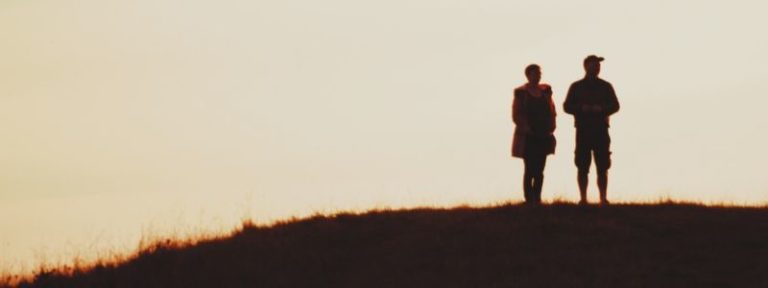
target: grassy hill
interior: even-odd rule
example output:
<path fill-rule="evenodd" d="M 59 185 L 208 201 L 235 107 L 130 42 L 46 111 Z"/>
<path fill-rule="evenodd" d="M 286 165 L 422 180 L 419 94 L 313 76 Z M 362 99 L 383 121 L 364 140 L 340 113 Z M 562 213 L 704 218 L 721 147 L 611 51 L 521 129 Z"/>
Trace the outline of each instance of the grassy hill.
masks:
<path fill-rule="evenodd" d="M 144 249 L 125 262 L 112 265 L 102 264 L 86 269 L 40 272 L 33 281 L 22 283 L 18 287 L 415 287 L 768 287 L 768 209 L 713 207 L 689 205 L 618 205 L 603 207 L 560 204 L 537 207 L 510 205 L 487 208 L 422 209 L 395 211 L 376 211 L 358 215 L 348 214 L 315 217 L 264 227 L 248 226 L 230 236 L 189 245 L 166 242 Z"/>

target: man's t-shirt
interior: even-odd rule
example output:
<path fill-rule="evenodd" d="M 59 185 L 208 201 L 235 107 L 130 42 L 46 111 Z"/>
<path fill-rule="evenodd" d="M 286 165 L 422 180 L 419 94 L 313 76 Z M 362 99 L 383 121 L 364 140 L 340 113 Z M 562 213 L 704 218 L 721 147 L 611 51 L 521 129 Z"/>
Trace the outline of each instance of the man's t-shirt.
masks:
<path fill-rule="evenodd" d="M 574 115 L 575 121 L 575 125 L 577 129 L 607 129 L 609 126 L 609 115 L 616 113 L 619 109 L 619 104 L 614 89 L 610 83 L 600 78 L 585 78 L 573 83 L 569 88 L 564 105 L 564 109 L 566 113 Z M 601 107 L 602 112 L 586 112 L 582 110 L 583 105 L 597 105 Z"/>

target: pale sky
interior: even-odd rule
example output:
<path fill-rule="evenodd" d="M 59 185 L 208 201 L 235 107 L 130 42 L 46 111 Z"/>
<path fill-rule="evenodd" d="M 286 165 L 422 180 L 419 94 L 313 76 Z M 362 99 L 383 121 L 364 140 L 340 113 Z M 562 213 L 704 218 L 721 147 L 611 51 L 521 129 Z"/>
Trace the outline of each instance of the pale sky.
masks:
<path fill-rule="evenodd" d="M 574 119 L 561 108 L 568 85 L 584 76 L 581 61 L 588 53 L 606 57 L 601 76 L 615 86 L 622 108 L 611 120 L 613 160 L 609 196 L 614 202 L 651 201 L 669 197 L 677 200 L 758 205 L 768 203 L 767 148 L 768 64 L 767 4 L 763 1 L 447 1 L 443 0 L 345 1 L 146 0 L 108 1 L 0 0 L 0 270 L 28 269 L 38 262 L 133 250 L 141 237 L 229 230 L 247 216 L 263 222 L 320 212 L 425 206 L 482 205 L 521 200 L 522 161 L 510 158 L 512 89 L 524 83 L 523 67 L 533 62 L 542 66 L 543 82 L 553 85 L 558 112 L 557 153 L 548 158 L 543 199 L 578 199 L 573 160 Z M 589 199 L 597 199 L 593 173 Z"/>

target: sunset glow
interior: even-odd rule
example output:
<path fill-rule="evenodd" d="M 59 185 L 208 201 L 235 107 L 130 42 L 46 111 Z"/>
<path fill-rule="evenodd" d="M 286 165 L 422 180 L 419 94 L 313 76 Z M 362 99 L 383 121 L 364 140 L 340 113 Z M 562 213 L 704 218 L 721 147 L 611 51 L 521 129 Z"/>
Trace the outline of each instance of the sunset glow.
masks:
<path fill-rule="evenodd" d="M 569 84 L 583 77 L 582 59 L 589 54 L 604 56 L 601 77 L 614 84 L 622 110 L 611 118 L 613 161 L 609 194 L 613 202 L 648 202 L 668 198 L 694 202 L 757 205 L 768 204 L 767 150 L 768 64 L 767 3 L 758 1 L 446 1 L 430 0 L 408 1 L 182 1 L 176 0 L 96 1 L 12 0 L 0 3 L 0 272 L 28 270 L 41 262 L 96 257 L 112 251 L 133 251 L 143 237 L 227 231 L 249 216 L 259 223 L 320 212 L 425 206 L 484 205 L 521 200 L 522 160 L 509 158 L 513 126 L 510 116 L 512 90 L 526 81 L 522 69 L 531 62 L 541 65 L 542 82 L 552 85 L 557 109 L 557 153 L 548 158 L 543 200 L 578 200 L 573 153 L 575 132 L 572 117 L 561 110 Z M 598 194 L 593 184 L 588 194 L 593 200 Z"/>

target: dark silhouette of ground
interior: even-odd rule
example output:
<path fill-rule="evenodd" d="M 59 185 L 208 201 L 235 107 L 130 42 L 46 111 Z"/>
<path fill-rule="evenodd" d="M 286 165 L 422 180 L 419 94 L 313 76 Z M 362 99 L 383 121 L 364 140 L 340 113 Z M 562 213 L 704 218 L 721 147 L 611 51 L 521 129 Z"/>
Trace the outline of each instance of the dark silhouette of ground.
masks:
<path fill-rule="evenodd" d="M 48 271 L 39 273 L 33 281 L 20 284 L 19 287 L 414 287 L 768 287 L 768 209 L 713 207 L 689 205 L 615 205 L 607 207 L 566 205 L 533 207 L 510 205 L 488 208 L 421 209 L 321 216 L 265 227 L 248 226 L 228 237 L 204 241 L 188 247 L 178 243 L 159 243 L 140 252 L 127 262 L 65 272 Z"/>

